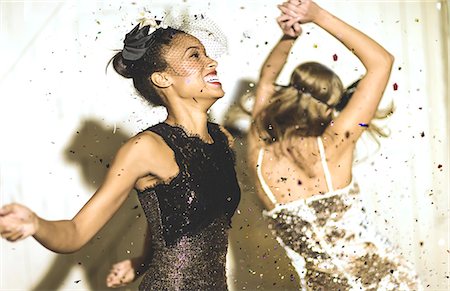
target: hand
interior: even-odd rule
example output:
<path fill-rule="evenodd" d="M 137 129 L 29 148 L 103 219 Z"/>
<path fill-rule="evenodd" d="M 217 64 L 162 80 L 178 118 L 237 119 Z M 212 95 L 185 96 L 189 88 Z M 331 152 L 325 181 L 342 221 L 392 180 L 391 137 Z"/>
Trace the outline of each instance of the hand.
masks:
<path fill-rule="evenodd" d="M 135 270 L 131 259 L 128 259 L 117 263 L 113 265 L 106 279 L 106 285 L 111 288 L 115 288 L 126 285 L 131 282 L 135 279 Z"/>
<path fill-rule="evenodd" d="M 22 205 L 13 203 L 13 204 L 4 205 L 0 210 L 0 233 L 2 237 L 11 242 L 23 239 L 30 236 L 35 234 L 38 228 L 38 217 L 31 210 L 26 207 Z"/>
<path fill-rule="evenodd" d="M 301 35 L 302 31 L 299 21 L 299 18 L 296 18 L 283 13 L 282 15 L 277 18 L 277 22 L 280 27 L 285 35 L 290 36 L 288 37 L 296 38 Z"/>
<path fill-rule="evenodd" d="M 302 24 L 310 22 L 314 22 L 320 11 L 320 7 L 311 0 L 289 0 L 278 6 L 282 13 L 289 16 L 294 19 L 298 22 Z"/>

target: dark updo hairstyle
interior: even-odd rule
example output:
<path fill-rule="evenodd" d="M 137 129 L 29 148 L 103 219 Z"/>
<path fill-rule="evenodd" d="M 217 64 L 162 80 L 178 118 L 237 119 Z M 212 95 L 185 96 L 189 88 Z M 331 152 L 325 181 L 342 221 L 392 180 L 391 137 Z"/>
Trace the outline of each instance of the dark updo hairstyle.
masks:
<path fill-rule="evenodd" d="M 133 78 L 133 83 L 135 88 L 146 101 L 155 106 L 165 105 L 155 86 L 150 79 L 151 75 L 156 72 L 162 72 L 167 69 L 168 65 L 164 57 L 166 50 L 169 48 L 172 41 L 175 36 L 184 32 L 169 27 L 167 28 L 159 28 L 150 34 L 151 37 L 146 41 L 145 45 L 146 51 L 142 56 L 136 60 L 128 60 L 123 57 L 122 51 L 118 52 L 112 59 L 113 66 L 116 72 L 126 78 Z"/>

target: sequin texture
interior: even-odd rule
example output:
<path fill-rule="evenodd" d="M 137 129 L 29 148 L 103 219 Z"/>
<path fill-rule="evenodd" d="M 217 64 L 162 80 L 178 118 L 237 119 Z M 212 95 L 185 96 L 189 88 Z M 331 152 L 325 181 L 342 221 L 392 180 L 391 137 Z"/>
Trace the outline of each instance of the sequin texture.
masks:
<path fill-rule="evenodd" d="M 417 276 L 409 264 L 399 255 L 397 251 L 386 239 L 379 235 L 368 221 L 359 194 L 360 190 L 356 182 L 352 182 L 349 187 L 322 195 L 317 195 L 304 200 L 299 200 L 285 204 L 279 204 L 270 211 L 264 211 L 264 215 L 269 221 L 271 227 L 279 242 L 286 250 L 301 279 L 303 290 L 423 290 Z"/>
<path fill-rule="evenodd" d="M 227 290 L 226 282 L 225 261 L 228 243 L 228 234 L 231 218 L 240 200 L 240 191 L 234 168 L 234 159 L 233 152 L 229 147 L 227 138 L 216 124 L 208 123 L 208 130 L 215 143 L 210 144 L 206 143 L 196 136 L 188 135 L 183 128 L 162 123 L 147 129 L 160 135 L 174 152 L 176 161 L 179 167 L 179 172 L 170 182 L 159 184 L 152 188 L 137 192 L 149 225 L 151 234 L 153 255 L 147 271 L 139 287 L 140 290 Z"/>

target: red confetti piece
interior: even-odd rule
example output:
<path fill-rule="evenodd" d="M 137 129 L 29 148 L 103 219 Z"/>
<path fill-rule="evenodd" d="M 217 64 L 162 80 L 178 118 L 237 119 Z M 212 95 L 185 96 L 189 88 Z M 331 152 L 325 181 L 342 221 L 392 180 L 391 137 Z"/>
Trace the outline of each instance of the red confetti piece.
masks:
<path fill-rule="evenodd" d="M 336 61 L 338 60 L 338 58 L 337 54 L 334 54 L 333 56 L 333 60 Z"/>
<path fill-rule="evenodd" d="M 398 89 L 398 84 L 396 83 L 394 83 L 393 86 L 394 91 L 397 91 Z"/>

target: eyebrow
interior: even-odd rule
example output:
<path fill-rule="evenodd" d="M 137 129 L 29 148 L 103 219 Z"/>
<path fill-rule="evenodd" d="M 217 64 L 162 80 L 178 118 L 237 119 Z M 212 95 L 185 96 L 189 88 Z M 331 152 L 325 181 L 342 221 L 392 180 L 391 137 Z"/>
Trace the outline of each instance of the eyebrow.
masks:
<path fill-rule="evenodd" d="M 198 46 L 190 46 L 192 47 L 188 47 L 186 50 L 184 55 L 186 55 L 189 50 L 194 49 L 199 49 L 200 51 L 200 47 Z"/>

